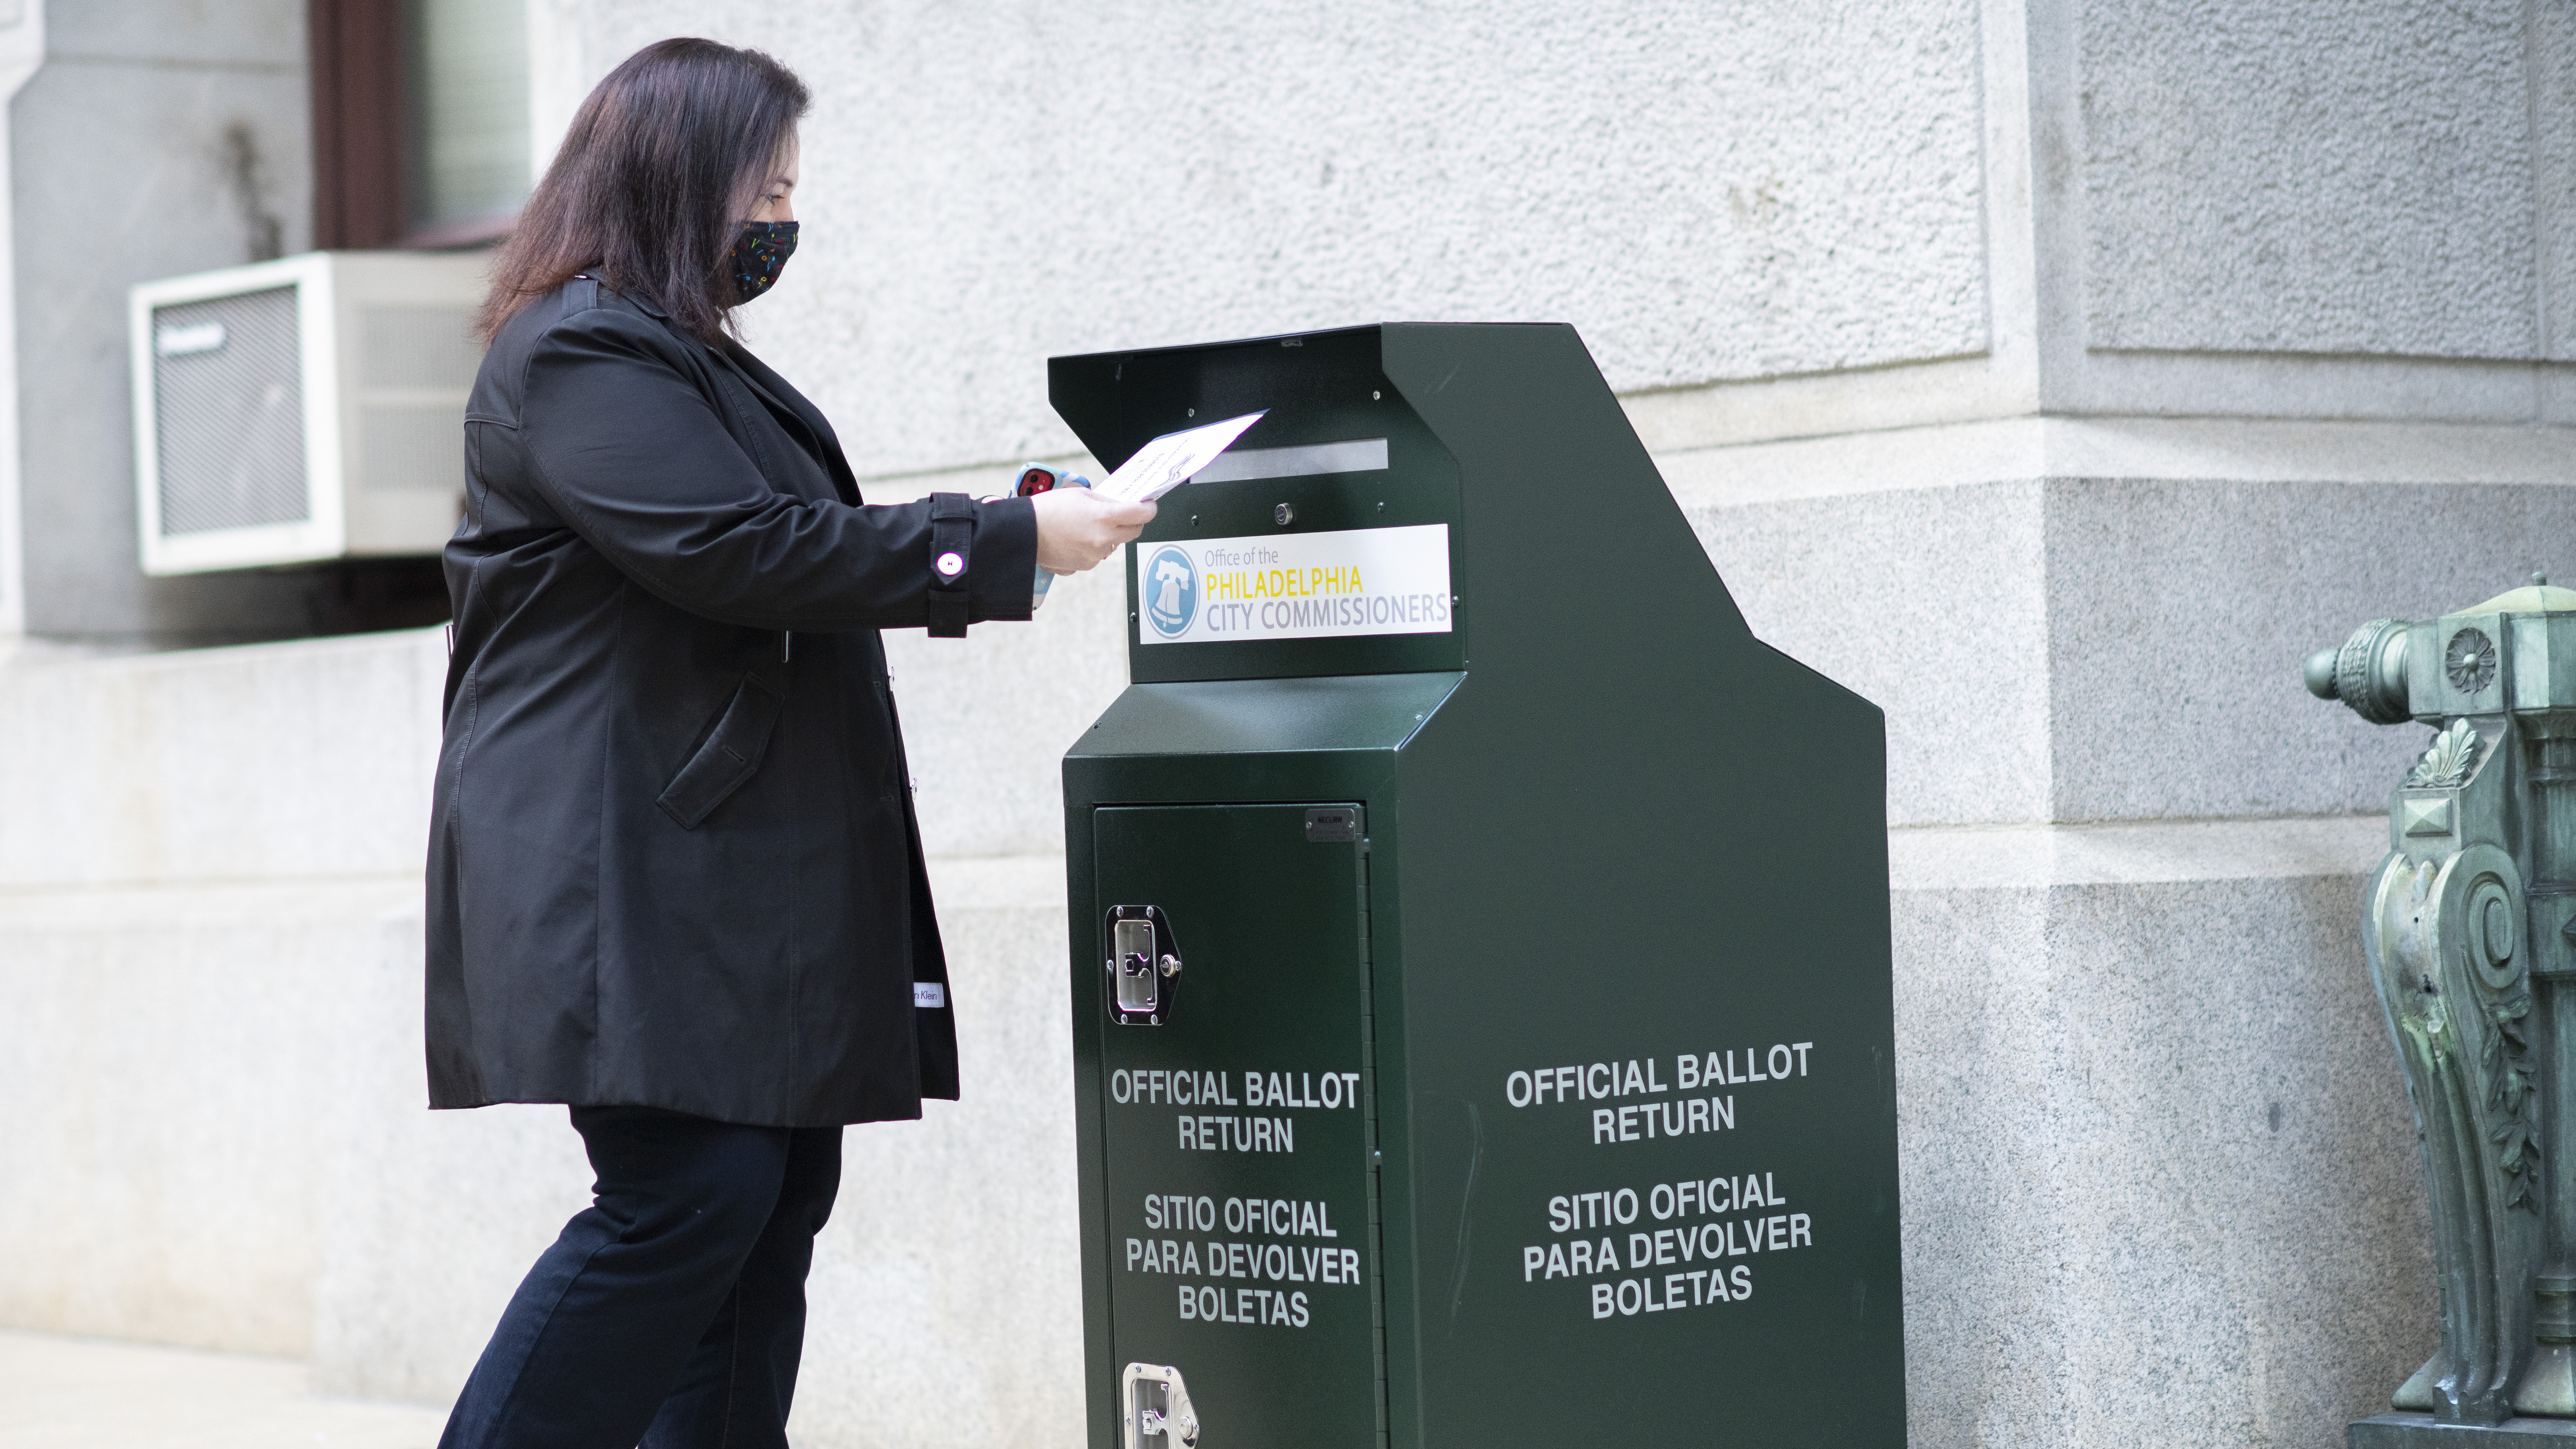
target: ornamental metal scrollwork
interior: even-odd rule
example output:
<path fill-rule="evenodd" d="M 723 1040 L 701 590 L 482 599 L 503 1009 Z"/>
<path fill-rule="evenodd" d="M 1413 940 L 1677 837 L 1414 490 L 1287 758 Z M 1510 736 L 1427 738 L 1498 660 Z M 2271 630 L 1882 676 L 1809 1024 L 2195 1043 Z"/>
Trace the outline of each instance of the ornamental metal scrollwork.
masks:
<path fill-rule="evenodd" d="M 2315 651 L 2304 665 L 2309 690 L 2380 724 L 2419 718 L 2437 731 L 2390 793 L 2389 849 L 2365 896 L 2363 947 L 2413 1109 L 2431 1222 L 2441 1330 L 2437 1350 L 2390 1395 L 2394 1411 L 2351 1424 L 2350 1449 L 2414 1449 L 2436 1437 L 2458 1449 L 2508 1449 L 2540 1441 L 2576 1443 L 2576 1166 L 2545 1134 L 2576 1118 L 2576 704 L 2576 591 L 2532 582 L 2439 619 L 2368 621 L 2335 649 Z"/>
<path fill-rule="evenodd" d="M 2467 720 L 2459 720 L 2440 732 L 2420 760 L 2409 772 L 2404 783 L 2410 787 L 2456 787 L 2467 777 L 2476 763 L 2481 740 L 2475 728 Z"/>
<path fill-rule="evenodd" d="M 2532 1005 L 2528 994 L 2489 1006 L 2489 1015 L 2497 1030 L 2488 1036 L 2484 1050 L 2490 1105 L 2502 1111 L 2505 1119 L 2493 1129 L 2490 1139 L 2499 1145 L 2498 1165 L 2508 1184 L 2505 1205 L 2537 1214 L 2541 1206 L 2534 1190 L 2539 1180 L 2540 1152 L 2528 1106 L 2536 1082 L 2523 1023 Z"/>

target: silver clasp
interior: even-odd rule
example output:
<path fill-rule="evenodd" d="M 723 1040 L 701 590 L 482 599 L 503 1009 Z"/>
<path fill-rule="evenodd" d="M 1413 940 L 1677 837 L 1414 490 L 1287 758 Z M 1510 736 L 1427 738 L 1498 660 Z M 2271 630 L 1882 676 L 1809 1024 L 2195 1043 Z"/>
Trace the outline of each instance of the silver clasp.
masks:
<path fill-rule="evenodd" d="M 1162 1017 L 1168 1014 L 1182 964 L 1169 922 L 1158 907 L 1118 905 L 1110 909 L 1106 924 L 1109 941 L 1110 1010 L 1112 1019 L 1122 1025 L 1162 1025 Z"/>
<path fill-rule="evenodd" d="M 1201 1430 L 1179 1369 L 1173 1366 L 1130 1363 L 1122 1373 L 1123 1449 L 1192 1449 Z"/>

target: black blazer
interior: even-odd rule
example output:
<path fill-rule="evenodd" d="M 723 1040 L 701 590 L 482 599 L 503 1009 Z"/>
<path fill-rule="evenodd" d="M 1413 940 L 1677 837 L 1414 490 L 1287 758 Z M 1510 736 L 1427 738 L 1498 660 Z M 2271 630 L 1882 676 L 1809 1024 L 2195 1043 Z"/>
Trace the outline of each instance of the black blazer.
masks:
<path fill-rule="evenodd" d="M 498 1101 L 649 1105 L 745 1124 L 808 1126 L 918 1116 L 921 1097 L 958 1095 L 952 1011 L 916 1004 L 915 984 L 946 981 L 878 629 L 1030 617 L 1036 540 L 1030 504 L 939 495 L 916 504 L 865 508 L 830 426 L 811 404 L 743 349 L 709 347 L 674 330 L 660 311 L 579 277 L 508 322 L 485 356 L 466 416 L 467 515 L 443 558 L 455 614 L 427 875 L 427 1052 L 432 1106 L 465 1108 Z"/>

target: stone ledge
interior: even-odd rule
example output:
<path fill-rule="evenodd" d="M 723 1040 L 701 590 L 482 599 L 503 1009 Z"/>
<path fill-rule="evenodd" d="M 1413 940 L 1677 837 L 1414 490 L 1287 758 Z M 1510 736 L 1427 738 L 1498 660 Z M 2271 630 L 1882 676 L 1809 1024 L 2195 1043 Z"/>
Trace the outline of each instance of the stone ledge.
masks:
<path fill-rule="evenodd" d="M 2332 815 L 2380 808 L 2424 732 L 2370 725 L 2302 688 L 2302 661 L 2372 617 L 2424 618 L 2492 596 L 2536 568 L 2571 569 L 2564 542 L 2576 528 L 2576 491 L 2561 483 L 2269 481 L 2052 476 L 2041 479 L 1690 505 L 1685 513 L 1755 636 L 1887 710 L 1890 823 L 1900 825 Z"/>
<path fill-rule="evenodd" d="M 2372 815 L 2292 819 L 2059 826 L 2011 826 L 1896 829 L 1889 833 L 1891 884 L 1898 891 L 2160 884 L 2199 881 L 2359 876 L 2373 869 L 2389 848 L 2387 817 Z"/>
<path fill-rule="evenodd" d="M 2565 485 L 2576 480 L 2576 428 L 2532 425 L 2125 417 L 2077 418 L 2026 416 L 1841 434 L 1827 437 L 1659 452 L 1655 459 L 1677 501 L 1686 509 L 2046 478 L 2136 478 L 2176 481 Z"/>
<path fill-rule="evenodd" d="M 2568 1449 L 2576 1444 L 2576 1421 L 2548 1419 L 2516 1418 L 2494 1426 L 2440 1424 L 2425 1414 L 2390 1413 L 2354 1422 L 2347 1427 L 2349 1449 Z"/>
<path fill-rule="evenodd" d="M 216 926 L 274 923 L 284 911 L 338 918 L 384 917 L 389 920 L 417 920 L 423 905 L 423 877 L 417 872 L 346 877 L 215 879 L 98 885 L 44 885 L 0 887 L 0 929 L 95 928 L 105 920 L 119 927 Z M 971 857 L 931 857 L 927 860 L 936 902 L 942 910 L 1062 908 L 1065 881 L 1062 855 Z"/>
<path fill-rule="evenodd" d="M 2366 875 L 2389 849 L 2386 816 L 2355 815 L 2334 817 L 2067 825 L 2023 825 L 1898 828 L 1888 833 L 1892 888 L 1900 892 L 2154 884 Z M 928 860 L 935 899 L 942 911 L 1012 909 L 1062 911 L 1066 886 L 1064 858 L 1056 854 L 997 857 L 934 857 Z"/>
<path fill-rule="evenodd" d="M 109 922 L 117 929 L 201 928 L 268 925 L 292 915 L 340 920 L 380 917 L 418 919 L 423 905 L 423 880 L 418 870 L 410 873 L 336 877 L 215 879 L 94 885 L 43 884 L 0 887 L 0 931 L 94 930 Z"/>
<path fill-rule="evenodd" d="M 0 819 L 43 822 L 41 830 L 0 831 L 0 887 L 82 887 L 178 880 L 329 879 L 417 872 L 425 855 L 445 656 L 442 631 L 433 630 L 113 657 L 65 657 L 60 651 L 30 650 L 0 674 Z"/>
<path fill-rule="evenodd" d="M 2387 821 L 2382 815 L 2308 818 L 2056 825 L 1909 827 L 1888 832 L 1891 884 L 1897 891 L 1940 891 L 2365 875 L 2387 850 Z M 106 920 L 124 928 L 274 923 L 283 909 L 338 918 L 418 919 L 422 879 L 414 873 L 335 878 L 212 880 L 95 886 L 0 887 L 0 930 L 94 929 Z M 999 856 L 932 856 L 927 859 L 934 898 L 941 911 L 1063 910 L 1066 858 L 1052 853 Z"/>

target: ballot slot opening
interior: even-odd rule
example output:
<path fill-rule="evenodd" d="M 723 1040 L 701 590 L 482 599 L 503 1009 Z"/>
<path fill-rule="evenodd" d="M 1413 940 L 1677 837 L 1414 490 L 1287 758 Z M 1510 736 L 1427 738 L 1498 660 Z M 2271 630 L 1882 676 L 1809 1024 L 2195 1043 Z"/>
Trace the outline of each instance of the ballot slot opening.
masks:
<path fill-rule="evenodd" d="M 1231 449 L 1200 470 L 1192 480 L 1197 483 L 1258 480 L 1337 474 L 1387 471 L 1389 466 L 1388 439 L 1380 437 L 1293 446 Z"/>
<path fill-rule="evenodd" d="M 1126 459 L 1159 436 L 1256 411 L 1263 417 L 1182 487 L 1168 494 L 1124 561 L 1130 680 L 1135 683 L 1440 672 L 1463 668 L 1473 604 L 1454 567 L 1462 505 L 1457 460 L 1386 374 L 1377 328 L 1306 334 L 1289 350 L 1275 337 L 1219 347 L 1056 358 L 1050 362 L 1050 395 L 1083 442 L 1101 460 Z"/>

